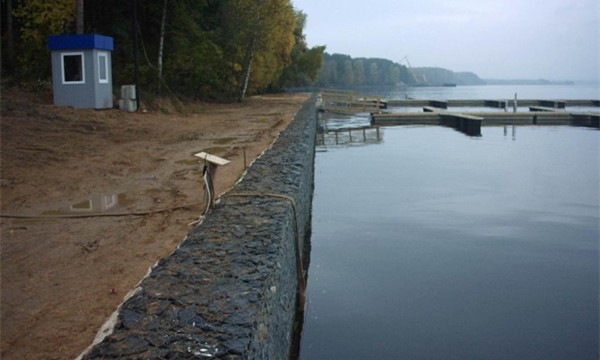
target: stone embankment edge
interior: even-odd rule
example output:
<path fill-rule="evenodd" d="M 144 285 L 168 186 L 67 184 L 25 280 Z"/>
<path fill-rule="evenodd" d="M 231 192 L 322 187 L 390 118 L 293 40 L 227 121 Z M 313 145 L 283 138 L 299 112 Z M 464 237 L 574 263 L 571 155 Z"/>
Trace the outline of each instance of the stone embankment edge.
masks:
<path fill-rule="evenodd" d="M 265 153 L 253 163 L 244 176 L 214 207 L 170 256 L 159 261 L 137 288 L 132 291 L 99 334 L 100 342 L 90 347 L 80 358 L 85 359 L 169 359 L 173 358 L 240 359 L 287 359 L 290 355 L 298 298 L 299 285 L 305 274 L 298 275 L 298 269 L 306 268 L 306 258 L 300 265 L 297 260 L 299 254 L 308 253 L 313 190 L 316 122 L 315 99 L 313 95 L 300 109 L 293 120 Z"/>

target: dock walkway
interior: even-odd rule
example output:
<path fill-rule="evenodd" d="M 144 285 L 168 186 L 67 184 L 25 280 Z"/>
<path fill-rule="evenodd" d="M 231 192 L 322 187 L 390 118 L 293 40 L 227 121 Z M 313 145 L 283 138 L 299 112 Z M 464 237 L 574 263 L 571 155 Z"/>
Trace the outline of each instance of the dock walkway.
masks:
<path fill-rule="evenodd" d="M 529 112 L 472 112 L 466 113 L 462 112 L 452 112 L 447 110 L 437 111 L 433 107 L 425 106 L 422 112 L 392 113 L 371 113 L 371 120 L 373 124 L 384 125 L 432 124 L 440 123 L 440 116 L 447 116 L 451 114 L 466 116 L 466 115 L 481 118 L 483 126 L 490 125 L 577 125 L 597 127 L 598 118 L 600 117 L 600 108 L 598 112 L 570 112 L 563 109 L 554 109 L 535 107 L 531 107 Z"/>
<path fill-rule="evenodd" d="M 481 132 L 477 128 L 477 122 L 480 126 L 493 125 L 567 125 L 586 126 L 598 128 L 600 120 L 600 100 L 518 100 L 518 105 L 529 107 L 529 111 L 519 111 L 513 102 L 511 112 L 508 107 L 512 101 L 500 100 L 436 100 L 408 99 L 387 101 L 388 108 L 404 106 L 409 107 L 423 106 L 423 112 L 371 112 L 371 121 L 372 125 L 402 125 L 417 124 L 432 125 L 436 124 L 452 126 L 463 132 L 476 135 Z M 482 108 L 482 111 L 464 112 L 453 112 L 448 109 L 454 107 L 465 107 Z M 593 107 L 593 111 L 576 112 L 567 110 L 570 107 Z M 506 111 L 486 111 L 485 108 L 500 108 Z"/>
<path fill-rule="evenodd" d="M 366 112 L 376 111 L 387 108 L 387 104 L 380 96 L 371 97 L 350 91 L 338 90 L 322 90 L 318 100 L 318 107 L 319 111 L 326 111 L 347 113 Z"/>
<path fill-rule="evenodd" d="M 493 125 L 567 125 L 584 126 L 600 128 L 600 100 L 594 99 L 552 100 L 526 99 L 522 100 L 466 99 L 437 100 L 419 99 L 384 100 L 379 97 L 369 97 L 357 95 L 351 92 L 327 90 L 322 90 L 319 111 L 328 111 L 349 113 L 370 112 L 371 125 L 375 126 L 390 125 L 441 125 L 450 126 L 470 135 L 480 135 L 480 126 Z M 411 108 L 422 107 L 422 112 L 392 112 L 383 110 L 393 109 L 398 107 Z M 465 108 L 463 107 L 482 108 L 489 108 L 490 110 L 467 112 L 462 109 L 453 112 L 451 108 Z M 586 107 L 580 111 L 570 109 L 574 107 Z M 527 107 L 529 111 L 519 110 L 519 107 Z"/>
<path fill-rule="evenodd" d="M 481 107 L 506 108 L 514 106 L 514 100 L 480 99 L 462 99 L 440 100 L 414 99 L 400 99 L 396 100 L 384 100 L 388 108 L 399 107 L 416 107 L 431 106 L 447 108 L 448 107 Z M 518 105 L 527 107 L 532 106 L 540 106 L 565 109 L 567 107 L 577 106 L 596 107 L 600 107 L 600 100 L 592 99 L 559 100 L 520 99 L 516 101 Z M 436 104 L 445 104 L 445 106 L 436 106 Z"/>

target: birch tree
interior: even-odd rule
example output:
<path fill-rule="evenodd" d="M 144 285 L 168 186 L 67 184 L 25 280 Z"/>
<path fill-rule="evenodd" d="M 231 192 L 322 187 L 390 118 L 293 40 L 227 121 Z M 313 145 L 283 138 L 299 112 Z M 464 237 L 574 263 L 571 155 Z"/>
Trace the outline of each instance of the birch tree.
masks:
<path fill-rule="evenodd" d="M 160 95 L 163 79 L 163 52 L 164 46 L 165 30 L 166 22 L 167 8 L 168 0 L 164 0 L 163 8 L 162 13 L 161 26 L 159 44 L 157 64 L 158 72 L 158 91 Z"/>
<path fill-rule="evenodd" d="M 248 59 L 246 65 L 246 69 L 244 77 L 243 84 L 239 100 L 240 102 L 244 101 L 247 91 L 253 63 L 255 55 L 257 48 L 259 33 L 260 28 L 262 19 L 262 11 L 261 6 L 263 1 L 257 1 L 258 5 L 256 11 L 255 19 L 252 34 L 250 43 L 250 47 L 248 51 Z"/>
<path fill-rule="evenodd" d="M 229 0 L 223 10 L 225 33 L 224 43 L 230 44 L 228 50 L 232 59 L 232 70 L 239 73 L 239 94 L 238 99 L 242 102 L 248 93 L 254 93 L 276 83 L 284 67 L 291 62 L 291 52 L 294 45 L 294 33 L 296 20 L 293 9 L 289 0 Z"/>

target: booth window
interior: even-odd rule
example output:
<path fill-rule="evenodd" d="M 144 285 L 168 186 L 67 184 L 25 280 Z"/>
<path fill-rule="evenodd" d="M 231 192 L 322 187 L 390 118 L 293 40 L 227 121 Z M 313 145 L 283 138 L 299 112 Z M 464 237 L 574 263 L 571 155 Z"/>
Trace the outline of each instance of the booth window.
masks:
<path fill-rule="evenodd" d="M 81 84 L 85 83 L 84 55 L 81 51 L 80 53 L 62 53 L 62 66 L 63 84 Z"/>
<path fill-rule="evenodd" d="M 99 54 L 98 52 L 98 75 L 99 83 L 109 83 L 108 72 L 108 54 L 104 52 L 100 52 Z"/>

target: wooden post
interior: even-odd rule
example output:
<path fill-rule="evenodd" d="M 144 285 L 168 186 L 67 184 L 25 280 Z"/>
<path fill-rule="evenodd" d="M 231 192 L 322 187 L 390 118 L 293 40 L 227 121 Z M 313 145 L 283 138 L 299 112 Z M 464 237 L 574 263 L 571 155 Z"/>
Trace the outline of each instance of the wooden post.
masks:
<path fill-rule="evenodd" d="M 206 207 L 205 211 L 202 215 L 207 214 L 211 207 L 213 203 L 215 197 L 214 190 L 214 179 L 216 174 L 217 166 L 221 166 L 230 163 L 230 161 L 204 152 L 194 154 L 194 156 L 204 160 L 199 163 L 204 164 L 203 171 L 203 176 L 205 185 Z"/>

